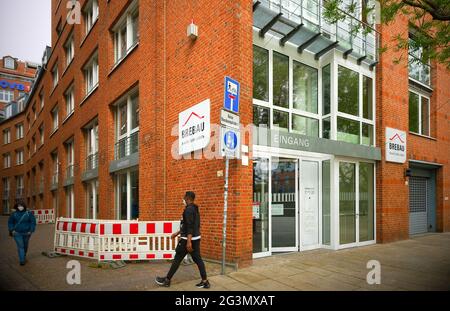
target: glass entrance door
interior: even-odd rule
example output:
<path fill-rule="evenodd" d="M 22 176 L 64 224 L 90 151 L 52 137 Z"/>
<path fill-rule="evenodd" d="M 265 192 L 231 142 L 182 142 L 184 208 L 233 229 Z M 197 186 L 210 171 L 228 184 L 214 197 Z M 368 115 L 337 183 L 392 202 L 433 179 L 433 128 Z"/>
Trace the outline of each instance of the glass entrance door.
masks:
<path fill-rule="evenodd" d="M 254 257 L 269 255 L 269 180 L 269 158 L 257 158 L 253 160 L 253 251 Z"/>
<path fill-rule="evenodd" d="M 273 158 L 271 168 L 271 221 L 272 241 L 271 245 L 274 252 L 281 251 L 298 251 L 297 240 L 298 235 L 297 226 L 297 206 L 296 202 L 297 194 L 297 160 L 284 158 Z"/>
<path fill-rule="evenodd" d="M 319 161 L 309 160 L 302 159 L 300 167 L 300 242 L 300 250 L 314 249 L 320 246 L 320 215 L 319 192 L 320 191 L 319 184 Z"/>

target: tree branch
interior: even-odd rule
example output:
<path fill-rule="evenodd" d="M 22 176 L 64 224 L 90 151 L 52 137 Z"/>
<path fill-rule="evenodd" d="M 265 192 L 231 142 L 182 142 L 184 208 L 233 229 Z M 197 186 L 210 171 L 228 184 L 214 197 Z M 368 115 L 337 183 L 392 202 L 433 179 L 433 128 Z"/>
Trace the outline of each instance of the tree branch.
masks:
<path fill-rule="evenodd" d="M 434 7 L 434 5 L 429 4 L 429 1 L 423 1 L 417 2 L 413 0 L 402 0 L 402 3 L 409 6 L 421 9 L 425 11 L 430 14 L 433 18 L 433 19 L 443 21 L 450 21 L 450 15 L 440 13 L 437 8 Z"/>

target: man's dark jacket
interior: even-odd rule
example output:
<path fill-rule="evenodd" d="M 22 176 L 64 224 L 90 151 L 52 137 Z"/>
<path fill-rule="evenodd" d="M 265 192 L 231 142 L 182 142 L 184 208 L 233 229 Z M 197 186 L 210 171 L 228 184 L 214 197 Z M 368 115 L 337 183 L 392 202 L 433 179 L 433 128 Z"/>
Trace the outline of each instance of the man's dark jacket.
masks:
<path fill-rule="evenodd" d="M 200 236 L 200 215 L 198 206 L 192 203 L 186 206 L 183 212 L 183 218 L 181 224 L 180 233 L 181 237 L 187 237 L 188 233 L 192 235 L 192 237 L 196 237 Z"/>

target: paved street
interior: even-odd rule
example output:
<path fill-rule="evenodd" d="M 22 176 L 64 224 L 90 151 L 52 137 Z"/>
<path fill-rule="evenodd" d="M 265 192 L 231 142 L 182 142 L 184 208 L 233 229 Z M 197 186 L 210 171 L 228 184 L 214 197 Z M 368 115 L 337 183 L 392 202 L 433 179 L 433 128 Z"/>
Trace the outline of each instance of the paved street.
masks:
<path fill-rule="evenodd" d="M 230 270 L 227 276 L 220 276 L 220 265 L 213 263 L 206 263 L 213 290 L 391 290 L 450 290 L 450 233 L 422 235 L 409 240 L 386 244 L 380 244 L 338 251 L 319 250 L 300 253 L 283 254 L 255 260 L 253 266 L 234 272 Z M 120 269 L 90 267 L 94 261 L 80 259 L 81 267 L 81 285 L 68 285 L 66 281 L 67 270 L 66 265 L 71 258 L 67 257 L 49 258 L 42 255 L 42 251 L 51 250 L 53 241 L 53 225 L 39 225 L 36 233 L 31 240 L 27 266 L 19 267 L 14 241 L 7 236 L 7 217 L 0 217 L 0 288 L 11 290 L 169 290 L 156 286 L 153 280 L 155 275 L 165 275 L 170 265 L 169 261 L 131 263 Z M 195 290 L 194 285 L 198 279 L 198 273 L 195 265 L 181 266 L 173 281 L 170 290 Z M 369 271 L 366 267 L 367 262 L 374 259 L 381 263 L 381 285 L 367 285 L 366 276 Z"/>

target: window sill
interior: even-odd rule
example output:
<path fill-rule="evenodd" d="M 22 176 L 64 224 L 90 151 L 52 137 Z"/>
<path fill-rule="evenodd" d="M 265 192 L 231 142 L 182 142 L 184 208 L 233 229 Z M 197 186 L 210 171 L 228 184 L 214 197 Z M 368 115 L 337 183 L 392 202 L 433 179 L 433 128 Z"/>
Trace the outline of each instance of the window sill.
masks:
<path fill-rule="evenodd" d="M 94 92 L 98 89 L 99 85 L 99 83 L 97 83 L 93 88 L 83 99 L 80 103 L 79 106 L 82 106 Z"/>
<path fill-rule="evenodd" d="M 411 132 L 408 133 L 414 136 L 416 136 L 427 139 L 434 141 L 437 141 L 437 139 L 433 137 L 417 133 L 409 131 Z"/>
<path fill-rule="evenodd" d="M 94 22 L 88 32 L 84 37 L 81 43 L 80 44 L 80 48 L 82 47 L 85 42 L 88 38 L 90 34 L 93 30 L 95 26 L 96 25 L 99 18 L 98 15 L 96 19 Z"/>
<path fill-rule="evenodd" d="M 58 131 L 59 127 L 58 127 L 54 129 L 53 129 L 49 136 L 50 138 Z"/>
<path fill-rule="evenodd" d="M 429 92 L 433 92 L 433 87 L 432 89 L 431 84 L 429 85 L 426 84 L 409 76 L 408 79 L 409 77 L 410 82 L 412 82 L 423 88 Z"/>
<path fill-rule="evenodd" d="M 126 53 L 123 57 L 116 62 L 108 74 L 108 78 L 124 61 L 128 58 L 128 56 L 132 54 L 132 53 L 139 45 L 139 41 L 137 41 Z"/>
<path fill-rule="evenodd" d="M 63 125 L 74 113 L 74 110 L 72 110 L 64 119 L 62 122 Z"/>

